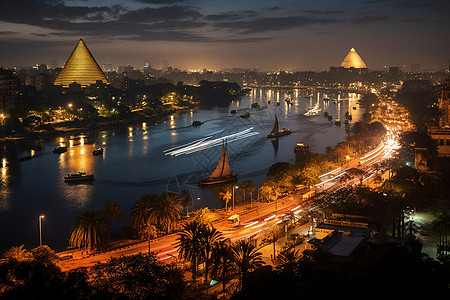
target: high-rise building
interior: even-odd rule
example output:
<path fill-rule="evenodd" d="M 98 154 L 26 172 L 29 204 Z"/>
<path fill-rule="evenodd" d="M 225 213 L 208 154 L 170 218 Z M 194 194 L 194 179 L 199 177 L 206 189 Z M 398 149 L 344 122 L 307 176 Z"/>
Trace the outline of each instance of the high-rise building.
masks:
<path fill-rule="evenodd" d="M 441 113 L 438 127 L 429 126 L 428 132 L 433 139 L 437 141 L 438 149 L 439 156 L 450 156 L 450 77 L 447 77 L 442 89 L 441 94 L 438 101 L 438 105 Z"/>
<path fill-rule="evenodd" d="M 107 79 L 105 75 L 82 39 L 80 39 L 63 68 L 54 82 L 55 85 L 60 85 L 64 87 L 69 87 L 69 85 L 75 82 L 83 87 L 93 84 L 100 80 L 104 83 L 108 83 Z"/>
<path fill-rule="evenodd" d="M 14 75 L 13 71 L 11 70 L 0 68 L 0 115 L 5 116 L 14 108 L 16 103 L 18 99 L 19 91 L 19 83 L 20 81 L 18 77 Z"/>
<path fill-rule="evenodd" d="M 420 65 L 418 64 L 411 64 L 411 72 L 414 73 L 419 73 L 420 71 Z"/>

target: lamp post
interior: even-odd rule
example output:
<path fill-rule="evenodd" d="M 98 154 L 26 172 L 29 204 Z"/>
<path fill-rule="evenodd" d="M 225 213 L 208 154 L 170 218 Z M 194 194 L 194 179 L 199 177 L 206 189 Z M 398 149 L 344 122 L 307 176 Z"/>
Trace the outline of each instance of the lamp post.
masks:
<path fill-rule="evenodd" d="M 232 196 L 233 200 L 233 205 L 232 209 L 234 213 L 234 190 L 239 188 L 239 186 L 233 186 L 233 198 Z"/>
<path fill-rule="evenodd" d="M 40 242 L 40 246 L 42 246 L 42 219 L 44 219 L 44 215 L 42 214 L 40 215 L 39 216 L 39 228 Z"/>

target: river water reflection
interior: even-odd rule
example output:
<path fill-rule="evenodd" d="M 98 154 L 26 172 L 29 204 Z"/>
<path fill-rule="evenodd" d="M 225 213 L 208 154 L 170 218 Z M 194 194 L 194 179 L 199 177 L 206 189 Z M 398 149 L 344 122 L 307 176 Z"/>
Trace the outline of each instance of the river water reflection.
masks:
<path fill-rule="evenodd" d="M 2 252 L 12 246 L 24 244 L 29 248 L 39 244 L 38 215 L 45 214 L 42 232 L 43 242 L 58 251 L 66 247 L 71 227 L 76 217 L 86 210 L 98 210 L 107 202 L 117 202 L 126 215 L 113 225 L 113 232 L 119 233 L 122 227 L 131 224 L 130 211 L 133 204 L 146 192 L 160 194 L 168 190 L 175 191 L 190 190 L 195 198 L 195 208 L 205 207 L 218 208 L 224 205 L 216 196 L 216 190 L 198 188 L 198 179 L 209 176 L 217 164 L 221 150 L 220 142 L 214 147 L 195 149 L 193 153 L 171 156 L 167 150 L 197 141 L 205 142 L 231 135 L 239 136 L 245 129 L 250 134 L 243 139 L 228 139 L 228 151 L 231 169 L 237 174 L 239 180 L 254 179 L 257 184 L 261 184 L 270 166 L 279 161 L 294 162 L 293 148 L 297 142 L 308 143 L 311 151 L 324 153 L 326 148 L 344 140 L 346 136 L 345 125 L 337 126 L 322 115 L 325 110 L 342 121 L 347 111 L 353 116 L 353 123 L 361 118 L 363 111 L 357 104 L 358 94 L 325 93 L 318 91 L 271 89 L 252 89 L 251 94 L 231 103 L 229 107 L 198 109 L 174 114 L 161 123 L 155 124 L 150 121 L 119 129 L 110 129 L 73 136 L 65 136 L 13 142 L 3 145 L 1 151 L 0 188 L 0 228 Z M 80 171 L 93 173 L 97 180 L 91 184 L 69 185 L 62 180 L 66 174 Z M 276 144 L 266 137 L 273 127 L 276 113 L 281 127 L 292 129 L 292 134 L 281 138 Z M 52 149 L 61 144 L 68 145 L 68 152 L 61 154 L 53 154 Z M 316 105 L 321 109 L 317 115 L 307 116 L 304 114 Z M 105 150 L 102 155 L 93 156 L 92 150 L 102 146 Z M 196 127 L 191 125 L 193 120 L 200 120 L 204 124 Z M 249 118 L 241 118 L 240 114 L 247 111 L 251 114 Z M 260 108 L 250 108 L 253 102 L 259 103 Z M 292 104 L 286 103 L 285 98 L 291 98 Z M 32 155 L 32 159 L 24 160 L 20 159 Z M 229 113 L 236 108 L 236 114 Z"/>

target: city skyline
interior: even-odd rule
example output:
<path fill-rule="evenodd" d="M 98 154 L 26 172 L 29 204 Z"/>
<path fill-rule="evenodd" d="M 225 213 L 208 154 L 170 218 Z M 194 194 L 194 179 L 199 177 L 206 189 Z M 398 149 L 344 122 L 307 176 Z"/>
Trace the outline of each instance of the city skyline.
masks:
<path fill-rule="evenodd" d="M 141 68 L 147 63 L 156 68 L 167 65 L 184 69 L 220 69 L 237 67 L 264 70 L 323 71 L 340 64 L 350 49 L 355 48 L 370 69 L 375 70 L 390 66 L 410 68 L 413 64 L 420 65 L 421 70 L 434 69 L 445 69 L 448 64 L 450 43 L 444 36 L 448 35 L 449 22 L 447 17 L 450 7 L 447 1 L 396 1 L 370 0 L 359 2 L 350 0 L 342 1 L 318 1 L 311 3 L 304 1 L 236 1 L 172 0 L 168 1 L 152 0 L 109 1 L 99 0 L 21 0 L 17 1 L 5 0 L 0 5 L 0 58 L 0 65 L 5 67 L 24 66 L 44 63 L 53 66 L 62 66 L 76 43 L 81 37 L 88 43 L 99 64 L 130 65 Z"/>

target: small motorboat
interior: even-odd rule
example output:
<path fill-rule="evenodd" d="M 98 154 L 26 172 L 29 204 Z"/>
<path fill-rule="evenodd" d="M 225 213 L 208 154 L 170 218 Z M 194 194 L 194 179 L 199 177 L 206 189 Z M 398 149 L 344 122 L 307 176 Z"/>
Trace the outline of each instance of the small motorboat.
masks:
<path fill-rule="evenodd" d="M 94 150 L 93 149 L 93 153 L 94 157 L 95 155 L 99 155 L 103 154 L 104 150 L 103 148 L 99 148 Z"/>
<path fill-rule="evenodd" d="M 70 173 L 63 179 L 67 182 L 74 182 L 89 181 L 93 181 L 95 180 L 94 175 L 90 175 L 85 173 L 86 172 L 79 172 L 75 173 Z"/>
<path fill-rule="evenodd" d="M 53 151 L 53 153 L 58 154 L 62 153 L 67 152 L 67 146 L 58 146 L 60 147 L 56 147 Z"/>
<path fill-rule="evenodd" d="M 294 152 L 305 152 L 309 150 L 309 146 L 303 143 L 297 143 L 295 147 L 294 148 Z"/>
<path fill-rule="evenodd" d="M 202 122 L 198 120 L 194 120 L 192 123 L 192 126 L 199 126 L 203 124 Z"/>
<path fill-rule="evenodd" d="M 250 113 L 248 112 L 244 112 L 246 113 L 243 113 L 239 116 L 242 118 L 246 118 L 250 117 Z"/>
<path fill-rule="evenodd" d="M 260 108 L 260 107 L 259 103 L 255 103 L 257 102 L 251 104 L 252 109 L 253 108 Z"/>
<path fill-rule="evenodd" d="M 236 109 L 232 109 L 230 113 L 232 114 L 236 114 Z"/>

